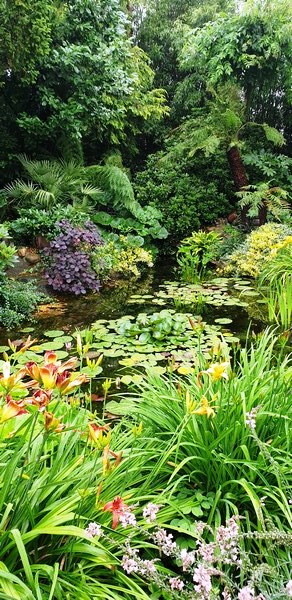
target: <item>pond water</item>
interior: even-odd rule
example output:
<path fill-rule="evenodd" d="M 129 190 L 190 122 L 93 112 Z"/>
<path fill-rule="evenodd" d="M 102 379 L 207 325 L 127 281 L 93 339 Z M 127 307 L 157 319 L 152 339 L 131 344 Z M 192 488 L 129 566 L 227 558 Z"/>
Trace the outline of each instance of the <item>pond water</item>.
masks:
<path fill-rule="evenodd" d="M 228 327 L 230 331 L 241 339 L 245 339 L 248 328 L 258 331 L 262 326 L 263 306 L 259 304 L 260 298 L 253 294 L 252 283 L 248 281 L 236 280 L 230 280 L 228 287 L 228 296 L 236 300 L 233 306 L 231 302 L 194 304 L 184 304 L 185 299 L 189 297 L 189 288 L 185 290 L 183 302 L 174 299 L 163 293 L 164 282 L 176 282 L 176 275 L 174 266 L 165 262 L 159 264 L 138 281 L 119 280 L 108 285 L 98 294 L 91 294 L 81 297 L 69 296 L 58 294 L 53 295 L 45 289 L 42 280 L 40 284 L 41 289 L 49 293 L 52 299 L 50 304 L 43 305 L 35 316 L 32 322 L 23 323 L 19 328 L 8 329 L 0 328 L 0 344 L 6 345 L 7 337 L 15 340 L 23 338 L 29 333 L 41 341 L 44 337 L 44 331 L 62 329 L 67 334 L 88 327 L 99 319 L 117 319 L 125 315 L 136 315 L 141 312 L 150 313 L 167 308 L 175 308 L 180 312 L 189 312 L 195 314 L 201 314 L 205 321 L 211 324 L 218 318 L 229 318 L 233 320 Z M 244 306 L 239 305 L 243 298 L 244 293 Z M 227 289 L 223 279 L 224 285 L 223 290 Z M 239 289 L 233 288 L 236 283 Z"/>

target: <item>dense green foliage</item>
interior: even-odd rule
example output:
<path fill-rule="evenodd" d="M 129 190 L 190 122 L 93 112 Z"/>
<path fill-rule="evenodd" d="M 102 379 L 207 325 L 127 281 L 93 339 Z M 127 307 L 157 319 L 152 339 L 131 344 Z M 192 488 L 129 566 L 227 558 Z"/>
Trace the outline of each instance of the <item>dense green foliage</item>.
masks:
<path fill-rule="evenodd" d="M 149 598 L 149 594 L 168 599 L 189 598 L 201 599 L 204 588 L 199 573 L 210 583 L 210 599 L 229 589 L 234 599 L 248 587 L 272 600 L 289 597 L 289 552 L 291 519 L 288 492 L 291 473 L 287 451 L 289 443 L 289 383 L 287 377 L 288 360 L 274 354 L 276 339 L 267 331 L 262 338 L 240 351 L 236 367 L 232 369 L 229 359 L 212 363 L 199 352 L 195 371 L 188 378 L 170 374 L 162 378 L 150 372 L 140 380 L 138 392 L 108 405 L 110 409 L 127 415 L 114 425 L 99 419 L 90 409 L 90 401 L 85 386 L 98 361 L 84 361 L 85 348 L 77 337 L 78 366 L 75 357 L 62 363 L 53 351 L 44 355 L 31 339 L 21 346 L 11 345 L 9 361 L 2 361 L 0 369 L 1 475 L 0 511 L 2 524 L 0 589 L 2 597 L 29 600 L 78 596 L 83 600 L 91 600 L 95 597 L 108 600 Z M 173 585 L 173 578 L 184 582 L 183 594 Z M 102 385 L 105 399 L 111 384 L 108 380 Z M 32 360 L 22 369 L 27 353 Z M 209 574 L 210 565 L 221 566 Z M 187 557 L 191 561 L 187 569 L 184 565 Z"/>
<path fill-rule="evenodd" d="M 7 0 L 0 0 L 0 219 L 0 282 L 0 404 L 0 600 L 287 600 L 292 597 L 291 560 L 291 356 L 289 352 L 292 313 L 291 248 L 291 34 L 292 10 L 287 0 Z M 35 316 L 39 302 L 49 302 L 30 273 L 52 288 L 56 302 L 43 308 L 41 322 L 18 326 Z M 177 261 L 173 271 L 168 259 L 162 273 L 145 274 L 159 252 Z M 24 339 L 23 334 L 34 331 L 39 339 Z M 91 294 L 84 301 L 66 296 Z M 269 328 L 261 331 L 261 322 L 270 322 Z"/>
<path fill-rule="evenodd" d="M 128 34 L 128 21 L 120 2 L 113 0 L 75 0 L 71 2 L 43 0 L 36 3 L 29 0 L 22 4 L 20 20 L 14 18 L 15 12 L 19 10 L 19 3 L 13 0 L 10 4 L 3 1 L 0 6 L 1 36 L 5 42 L 2 48 L 2 71 L 0 96 L 1 116 L 0 129 L 3 142 L 1 153 L 2 178 L 7 179 L 7 168 L 14 169 L 13 155 L 22 151 L 34 156 L 62 154 L 66 158 L 82 158 L 83 153 L 94 160 L 110 147 L 126 139 L 133 129 L 137 130 L 144 119 L 160 117 L 164 112 L 164 96 L 162 90 L 151 90 L 153 75 L 147 56 L 138 48 L 133 46 Z M 31 35 L 26 35 L 28 29 Z"/>

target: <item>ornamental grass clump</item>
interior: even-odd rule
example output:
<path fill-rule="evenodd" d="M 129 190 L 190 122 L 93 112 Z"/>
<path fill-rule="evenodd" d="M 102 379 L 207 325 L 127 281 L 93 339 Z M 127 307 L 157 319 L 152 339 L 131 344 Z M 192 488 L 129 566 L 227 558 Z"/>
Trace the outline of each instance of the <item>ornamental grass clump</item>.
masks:
<path fill-rule="evenodd" d="M 58 225 L 61 231 L 60 233 L 43 252 L 47 266 L 45 274 L 48 284 L 56 291 L 72 293 L 76 295 L 84 294 L 88 291 L 94 291 L 98 292 L 100 288 L 100 283 L 92 266 L 91 261 L 91 255 L 94 249 L 104 243 L 96 227 L 91 221 L 87 221 L 82 227 L 76 227 L 71 225 L 69 221 L 63 220 Z"/>

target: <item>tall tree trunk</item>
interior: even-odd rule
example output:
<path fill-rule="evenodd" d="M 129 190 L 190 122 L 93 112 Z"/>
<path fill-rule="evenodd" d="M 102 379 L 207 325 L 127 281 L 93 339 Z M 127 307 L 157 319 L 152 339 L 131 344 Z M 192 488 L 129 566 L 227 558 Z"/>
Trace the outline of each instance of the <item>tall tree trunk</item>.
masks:
<path fill-rule="evenodd" d="M 267 221 L 267 207 L 264 201 L 263 202 L 263 203 L 259 210 L 259 226 L 264 225 Z"/>
<path fill-rule="evenodd" d="M 227 151 L 228 160 L 233 179 L 235 185 L 236 191 L 240 191 L 242 187 L 247 186 L 249 182 L 248 181 L 246 170 L 242 160 L 241 154 L 239 149 L 237 146 L 233 146 Z M 241 211 L 241 220 L 244 227 L 249 228 L 249 219 L 247 215 L 248 211 L 248 206 L 245 206 Z"/>

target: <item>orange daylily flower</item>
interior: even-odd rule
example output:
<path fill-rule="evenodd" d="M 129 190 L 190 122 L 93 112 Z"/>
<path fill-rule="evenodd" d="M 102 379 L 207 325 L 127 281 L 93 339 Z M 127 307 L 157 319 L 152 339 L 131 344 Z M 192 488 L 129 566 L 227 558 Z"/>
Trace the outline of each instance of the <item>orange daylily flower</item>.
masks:
<path fill-rule="evenodd" d="M 44 358 L 44 364 L 40 366 L 33 362 L 28 362 L 26 365 L 26 373 L 32 377 L 37 382 L 43 385 L 45 389 L 50 390 L 59 387 L 60 382 L 63 383 L 65 378 L 67 379 L 70 384 L 70 389 L 72 389 L 85 381 L 83 374 L 81 382 L 72 387 L 72 380 L 68 370 L 76 367 L 77 358 L 75 356 L 64 363 L 57 360 L 57 356 L 55 352 L 46 352 Z M 66 376 L 64 377 L 65 372 Z M 77 376 L 77 378 L 81 376 Z"/>
<path fill-rule="evenodd" d="M 113 519 L 112 520 L 112 529 L 116 529 L 117 526 L 122 515 L 129 511 L 129 507 L 124 503 L 123 499 L 119 496 L 116 496 L 113 501 L 109 502 L 103 507 L 103 511 L 108 511 L 112 512 Z"/>
<path fill-rule="evenodd" d="M 62 395 L 66 395 L 72 391 L 75 388 L 88 381 L 89 381 L 89 377 L 85 374 L 81 373 L 76 376 L 65 371 L 57 376 L 56 386 L 59 390 Z"/>
<path fill-rule="evenodd" d="M 61 423 L 61 419 L 56 418 L 53 413 L 47 412 L 47 410 L 44 414 L 44 419 L 45 419 L 44 423 L 46 431 L 53 431 L 56 433 L 60 433 L 65 428 L 65 424 Z"/>
<path fill-rule="evenodd" d="M 40 411 L 44 411 L 42 410 L 48 405 L 51 400 L 52 392 L 52 390 L 47 390 L 37 389 L 31 397 L 26 398 L 26 404 L 37 406 Z"/>
<path fill-rule="evenodd" d="M 24 407 L 25 405 L 23 401 L 17 401 L 19 402 L 14 401 L 10 395 L 9 394 L 6 398 L 6 404 L 1 408 L 0 409 L 0 423 L 2 423 L 12 418 L 22 414 L 28 413 L 28 412 Z"/>
<path fill-rule="evenodd" d="M 22 380 L 26 375 L 26 371 L 25 367 L 18 370 L 20 371 L 13 374 L 11 372 L 11 365 L 9 361 L 5 361 L 3 365 L 2 370 L 2 377 L 0 374 L 0 396 L 6 395 L 14 391 L 18 391 L 26 388 L 32 386 L 33 382 L 24 383 Z"/>

